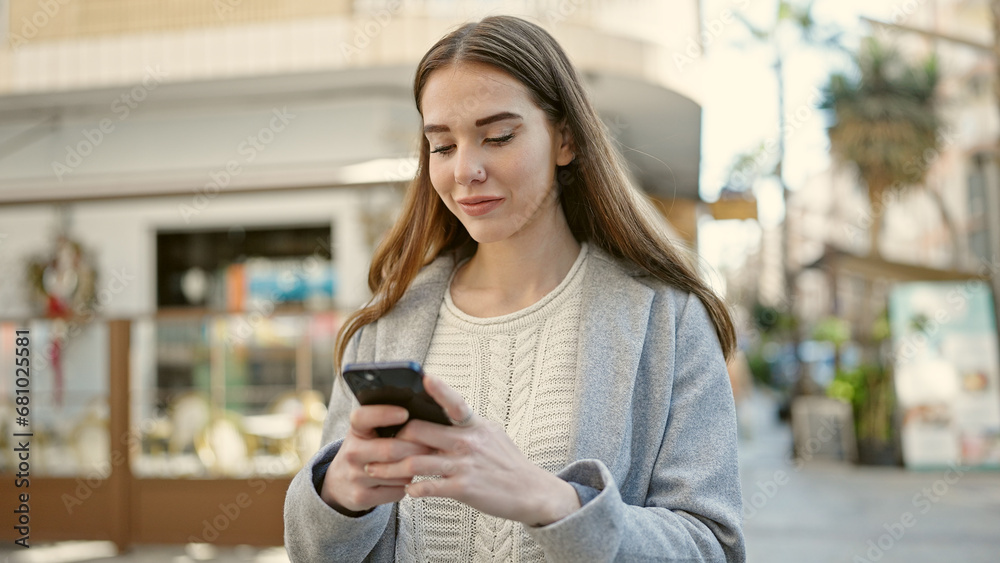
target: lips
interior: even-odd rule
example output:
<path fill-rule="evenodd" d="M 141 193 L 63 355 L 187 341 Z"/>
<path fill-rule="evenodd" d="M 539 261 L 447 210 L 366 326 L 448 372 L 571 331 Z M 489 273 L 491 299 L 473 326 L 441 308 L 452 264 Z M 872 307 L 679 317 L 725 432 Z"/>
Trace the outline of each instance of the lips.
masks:
<path fill-rule="evenodd" d="M 469 216 L 480 216 L 486 214 L 495 209 L 504 202 L 504 198 L 495 196 L 475 196 L 456 200 L 460 208 Z"/>

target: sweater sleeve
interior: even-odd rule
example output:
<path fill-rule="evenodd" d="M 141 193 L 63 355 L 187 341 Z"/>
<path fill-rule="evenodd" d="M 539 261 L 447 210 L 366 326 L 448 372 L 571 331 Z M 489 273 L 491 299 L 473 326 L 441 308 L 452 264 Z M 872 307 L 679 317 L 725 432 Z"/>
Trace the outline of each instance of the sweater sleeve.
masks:
<path fill-rule="evenodd" d="M 316 481 L 322 479 L 331 461 L 338 452 L 349 424 L 349 415 L 355 402 L 341 377 L 335 377 L 329 408 L 325 422 L 321 449 L 294 477 L 286 494 L 284 509 L 284 542 L 290 561 L 296 563 L 336 561 L 345 562 L 363 561 L 369 558 L 388 526 L 394 522 L 394 504 L 384 504 L 357 518 L 341 514 L 323 501 L 316 487 Z M 355 338 L 345 352 L 344 363 L 352 362 L 356 354 Z"/>
<path fill-rule="evenodd" d="M 602 461 L 590 459 L 578 460 L 557 473 L 559 477 L 600 491 L 598 495 L 569 516 L 543 527 L 525 526 L 526 533 L 541 545 L 549 561 L 667 561 L 741 563 L 745 561 L 745 549 L 742 531 L 742 502 L 739 477 L 734 404 L 721 348 L 706 310 L 697 297 L 689 296 L 678 317 L 675 344 L 676 353 L 669 414 L 643 507 L 623 502 L 613 475 Z"/>

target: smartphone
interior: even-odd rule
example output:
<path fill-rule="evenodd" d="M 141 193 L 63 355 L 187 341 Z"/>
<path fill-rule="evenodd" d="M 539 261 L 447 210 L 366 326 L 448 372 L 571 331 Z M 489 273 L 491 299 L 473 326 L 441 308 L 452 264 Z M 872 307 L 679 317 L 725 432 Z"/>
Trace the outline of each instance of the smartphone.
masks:
<path fill-rule="evenodd" d="M 423 385 L 423 372 L 419 363 L 414 361 L 384 362 L 347 364 L 344 368 L 343 377 L 361 405 L 384 404 L 401 406 L 407 409 L 411 419 L 415 418 L 446 425 L 452 425 L 442 407 L 428 395 Z M 376 433 L 381 437 L 393 437 L 404 425 L 393 426 L 376 428 Z"/>

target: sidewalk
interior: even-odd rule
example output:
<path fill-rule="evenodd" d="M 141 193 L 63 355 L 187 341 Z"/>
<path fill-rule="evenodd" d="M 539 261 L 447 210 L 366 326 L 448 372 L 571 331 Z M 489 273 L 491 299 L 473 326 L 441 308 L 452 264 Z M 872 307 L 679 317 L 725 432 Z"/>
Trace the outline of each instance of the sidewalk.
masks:
<path fill-rule="evenodd" d="M 750 436 L 741 439 L 740 454 L 748 559 L 749 563 L 896 563 L 1000 563 L 1000 472 L 915 472 L 897 468 L 863 467 L 846 464 L 805 464 L 796 469 L 789 458 L 791 430 L 777 419 L 774 402 L 765 392 L 755 391 L 740 418 Z"/>

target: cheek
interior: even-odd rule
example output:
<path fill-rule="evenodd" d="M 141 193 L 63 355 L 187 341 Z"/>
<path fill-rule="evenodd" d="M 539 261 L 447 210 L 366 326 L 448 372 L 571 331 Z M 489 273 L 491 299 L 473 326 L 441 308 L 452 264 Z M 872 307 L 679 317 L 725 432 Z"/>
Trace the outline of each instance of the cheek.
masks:
<path fill-rule="evenodd" d="M 450 184 L 449 179 L 453 177 L 447 167 L 440 163 L 435 163 L 431 162 L 428 166 L 428 176 L 435 191 L 439 195 L 443 197 L 448 193 Z"/>
<path fill-rule="evenodd" d="M 536 151 L 526 143 L 517 150 L 512 150 L 496 156 L 490 161 L 490 175 L 513 191 L 517 191 L 535 183 L 534 180 L 544 168 L 544 164 L 537 162 Z"/>
<path fill-rule="evenodd" d="M 535 179 L 539 182 L 544 182 L 546 178 L 552 175 L 554 171 L 554 163 L 550 141 L 546 138 L 534 138 L 530 147 L 525 147 L 526 151 L 518 165 L 522 169 L 521 172 Z"/>
<path fill-rule="evenodd" d="M 523 179 L 519 183 L 523 190 L 536 196 L 543 196 L 550 186 L 553 173 L 549 160 L 543 157 L 544 151 L 536 150 L 523 152 L 515 158 L 509 159 L 504 166 L 506 177 Z"/>

